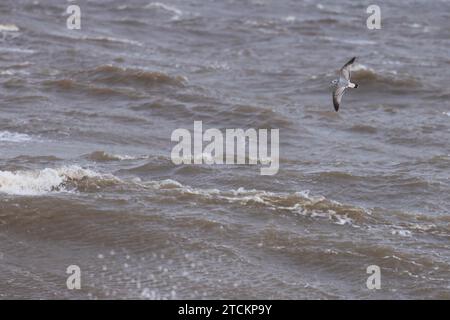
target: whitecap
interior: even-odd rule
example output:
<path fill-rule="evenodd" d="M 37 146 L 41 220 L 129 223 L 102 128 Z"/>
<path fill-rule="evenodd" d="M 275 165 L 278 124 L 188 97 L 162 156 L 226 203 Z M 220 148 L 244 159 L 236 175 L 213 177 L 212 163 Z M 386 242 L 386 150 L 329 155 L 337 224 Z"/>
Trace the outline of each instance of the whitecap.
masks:
<path fill-rule="evenodd" d="M 399 228 L 395 228 L 397 229 L 392 229 L 391 232 L 393 235 L 398 235 L 403 237 L 407 237 L 411 236 L 412 232 L 411 231 Z"/>
<path fill-rule="evenodd" d="M 352 71 L 368 71 L 370 72 L 375 73 L 375 70 L 363 64 L 359 63 L 354 63 L 356 64 L 352 65 Z"/>
<path fill-rule="evenodd" d="M 13 24 L 0 24 L 0 32 L 16 32 L 20 31 L 19 27 Z"/>
<path fill-rule="evenodd" d="M 96 151 L 86 156 L 91 160 L 96 161 L 121 161 L 134 160 L 138 160 L 149 159 L 150 157 L 151 156 L 145 155 L 141 155 L 135 156 L 124 154 L 115 154 L 109 153 L 102 151 Z"/>
<path fill-rule="evenodd" d="M 1 131 L 0 134 L 0 142 L 11 142 L 15 143 L 26 142 L 32 140 L 32 137 L 26 134 L 10 132 L 8 131 Z"/>
<path fill-rule="evenodd" d="M 204 189 L 184 185 L 174 180 L 166 180 L 162 181 L 151 181 L 138 184 L 144 187 L 148 187 L 167 192 L 195 196 L 199 199 L 205 199 L 217 201 L 223 201 L 231 203 L 239 203 L 243 205 L 248 205 L 254 203 L 260 204 L 271 210 L 280 210 L 287 211 L 304 216 L 323 218 L 327 219 L 339 225 L 350 225 L 358 227 L 350 215 L 359 216 L 365 215 L 367 211 L 361 208 L 342 204 L 335 201 L 329 200 L 322 196 L 311 196 L 308 190 L 304 191 L 292 193 L 280 193 L 261 190 L 249 190 L 242 188 L 234 189 L 230 190 Z"/>
<path fill-rule="evenodd" d="M 93 36 L 84 36 L 79 38 L 82 40 L 99 41 L 118 43 L 139 46 L 143 46 L 143 44 L 141 42 L 133 40 L 120 38 L 111 37 Z"/>
<path fill-rule="evenodd" d="M 24 49 L 9 47 L 4 47 L 0 46 L 0 52 L 7 52 L 16 53 L 31 54 L 35 53 L 35 51 L 30 49 Z"/>
<path fill-rule="evenodd" d="M 10 70 L 3 70 L 5 71 L 0 71 L 0 75 L 3 75 L 10 76 L 14 75 L 14 72 Z"/>
<path fill-rule="evenodd" d="M 182 16 L 183 12 L 179 9 L 173 6 L 167 5 L 163 3 L 157 2 L 153 2 L 148 4 L 143 8 L 150 9 L 161 9 L 171 13 L 173 15 L 172 18 L 173 20 L 177 20 L 178 19 Z"/>
<path fill-rule="evenodd" d="M 36 196 L 46 194 L 50 192 L 59 192 L 70 191 L 65 188 L 65 183 L 72 181 L 79 181 L 85 178 L 98 178 L 107 177 L 89 169 L 84 169 L 75 165 L 54 169 L 52 168 L 47 168 L 40 170 L 3 171 L 0 171 L 0 193 L 5 193 L 11 195 L 21 195 Z"/>
<path fill-rule="evenodd" d="M 287 22 L 295 22 L 297 20 L 295 16 L 288 16 L 283 19 L 283 20 Z"/>

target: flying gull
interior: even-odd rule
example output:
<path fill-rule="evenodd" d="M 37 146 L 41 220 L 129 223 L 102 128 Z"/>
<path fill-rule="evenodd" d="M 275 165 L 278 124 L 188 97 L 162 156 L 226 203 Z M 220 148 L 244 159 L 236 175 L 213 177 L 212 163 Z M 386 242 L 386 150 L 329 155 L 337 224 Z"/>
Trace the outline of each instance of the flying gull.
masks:
<path fill-rule="evenodd" d="M 357 88 L 358 84 L 350 82 L 351 71 L 351 67 L 355 61 L 356 57 L 354 57 L 344 65 L 341 69 L 339 74 L 339 78 L 332 81 L 332 85 L 335 87 L 332 94 L 334 107 L 336 112 L 339 110 L 340 105 L 345 89 L 350 88 Z"/>

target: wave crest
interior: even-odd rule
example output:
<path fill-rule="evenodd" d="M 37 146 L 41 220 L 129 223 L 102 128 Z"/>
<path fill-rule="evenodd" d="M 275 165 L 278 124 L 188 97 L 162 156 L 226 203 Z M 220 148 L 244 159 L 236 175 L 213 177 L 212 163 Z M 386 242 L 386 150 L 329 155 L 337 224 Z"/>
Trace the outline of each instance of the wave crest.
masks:
<path fill-rule="evenodd" d="M 19 27 L 14 24 L 0 24 L 0 32 L 16 32 L 20 31 Z"/>
<path fill-rule="evenodd" d="M 32 139 L 29 135 L 20 133 L 16 133 L 7 131 L 1 131 L 0 134 L 0 142 L 26 142 L 32 140 Z"/>
<path fill-rule="evenodd" d="M 394 71 L 387 71 L 379 72 L 373 69 L 361 64 L 356 64 L 352 69 L 352 81 L 359 83 L 366 83 L 370 84 L 386 86 L 392 88 L 416 88 L 422 85 L 419 80 L 409 75 L 405 75 L 401 76 Z"/>
<path fill-rule="evenodd" d="M 135 160 L 148 159 L 148 156 L 136 156 L 122 155 L 112 154 L 102 151 L 96 151 L 87 155 L 86 157 L 90 160 L 99 162 L 116 161 Z"/>
<path fill-rule="evenodd" d="M 52 192 L 65 192 L 75 189 L 87 191 L 97 189 L 103 185 L 117 182 L 119 180 L 111 175 L 103 175 L 91 170 L 82 168 L 78 166 L 68 166 L 55 169 L 47 168 L 40 170 L 8 171 L 0 171 L 0 193 L 5 193 L 11 195 L 28 195 L 33 196 L 46 194 Z"/>
<path fill-rule="evenodd" d="M 140 184 L 145 187 L 149 187 L 163 192 L 167 195 L 175 195 L 179 200 L 185 198 L 186 200 L 203 202 L 211 204 L 218 203 L 235 203 L 247 206 L 262 206 L 271 210 L 290 212 L 304 216 L 324 218 L 340 225 L 349 224 L 354 224 L 362 219 L 370 213 L 366 209 L 340 203 L 326 198 L 322 196 L 311 196 L 308 191 L 289 193 L 280 193 L 257 190 L 248 190 L 241 188 L 234 190 L 223 191 L 216 189 L 202 189 L 184 185 L 175 180 L 167 179 L 169 180 L 144 182 Z"/>
<path fill-rule="evenodd" d="M 183 12 L 179 9 L 173 6 L 172 6 L 158 2 L 153 2 L 148 4 L 143 8 L 147 9 L 151 9 L 162 10 L 172 15 L 172 20 L 178 20 L 183 14 Z"/>
<path fill-rule="evenodd" d="M 181 76 L 171 76 L 161 72 L 145 71 L 137 69 L 126 68 L 110 65 L 103 65 L 84 72 L 88 75 L 91 80 L 97 82 L 101 82 L 109 84 L 141 85 L 147 86 L 164 85 L 171 85 L 180 86 L 184 85 L 187 80 Z"/>

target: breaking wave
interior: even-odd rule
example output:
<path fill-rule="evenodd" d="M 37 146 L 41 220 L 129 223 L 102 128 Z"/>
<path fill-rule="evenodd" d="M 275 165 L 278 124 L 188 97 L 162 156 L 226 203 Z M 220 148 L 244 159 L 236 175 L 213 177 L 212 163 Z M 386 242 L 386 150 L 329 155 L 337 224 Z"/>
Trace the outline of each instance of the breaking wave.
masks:
<path fill-rule="evenodd" d="M 362 64 L 356 64 L 352 69 L 352 79 L 356 81 L 356 82 L 372 84 L 376 85 L 380 85 L 397 88 L 416 88 L 422 85 L 419 80 L 409 75 L 400 75 L 395 71 L 385 71 L 379 72 Z"/>
<path fill-rule="evenodd" d="M 0 193 L 12 195 L 25 195 L 34 196 L 46 194 L 50 192 L 67 192 L 76 189 L 88 191 L 92 189 L 98 189 L 100 186 L 118 182 L 117 178 L 111 175 L 103 175 L 91 170 L 82 168 L 74 165 L 75 166 L 68 166 L 55 169 L 47 168 L 40 170 L 12 171 L 0 171 Z"/>
<path fill-rule="evenodd" d="M 134 182 L 146 188 L 152 188 L 163 192 L 167 195 L 171 194 L 176 195 L 178 200 L 185 198 L 192 201 L 193 199 L 210 204 L 224 203 L 234 203 L 249 206 L 262 206 L 270 210 L 290 212 L 304 216 L 324 218 L 340 225 L 349 224 L 355 225 L 359 221 L 371 213 L 368 210 L 350 205 L 346 205 L 326 198 L 322 196 L 311 196 L 308 191 L 295 192 L 291 193 L 281 193 L 258 190 L 248 190 L 241 188 L 226 191 L 215 189 L 202 189 L 184 185 L 174 180 L 168 179 L 169 180 L 142 182 Z"/>
<path fill-rule="evenodd" d="M 74 165 L 57 168 L 48 168 L 37 170 L 0 171 L 0 193 L 23 196 L 42 196 L 50 193 L 71 192 L 93 192 L 108 186 L 125 185 L 143 190 L 153 190 L 160 199 L 174 196 L 180 201 L 192 201 L 209 204 L 234 204 L 249 206 L 261 207 L 279 212 L 287 212 L 309 217 L 325 219 L 340 225 L 348 224 L 355 225 L 371 213 L 365 209 L 349 205 L 342 204 L 322 196 L 312 196 L 306 191 L 287 193 L 258 190 L 249 190 L 242 188 L 228 190 L 206 189 L 184 185 L 177 181 L 169 179 L 161 180 L 141 181 L 138 177 L 129 181 L 124 181 L 111 174 L 103 174 Z M 128 157 L 109 155 L 103 152 L 98 152 L 90 155 L 108 161 L 120 160 Z"/>
<path fill-rule="evenodd" d="M 140 156 L 120 155 L 112 154 L 102 151 L 95 151 L 85 157 L 90 160 L 100 162 L 115 161 L 136 160 L 147 159 L 150 157 L 146 156 Z"/>
<path fill-rule="evenodd" d="M 105 43 L 117 43 L 121 44 L 139 46 L 144 46 L 141 42 L 133 40 L 128 39 L 111 37 L 103 36 L 84 36 L 79 38 L 82 40 L 92 41 L 96 42 Z"/>
<path fill-rule="evenodd" d="M 137 69 L 126 68 L 110 65 L 102 65 L 90 70 L 84 71 L 82 73 L 87 75 L 91 81 L 97 82 L 101 82 L 109 84 L 141 85 L 147 86 L 164 85 L 170 85 L 181 86 L 185 84 L 186 78 L 179 76 L 171 76 L 161 72 L 144 71 Z"/>
<path fill-rule="evenodd" d="M 448 237 L 448 229 L 444 227 L 437 227 L 434 220 L 411 224 L 403 223 L 402 213 L 394 213 L 398 219 L 398 225 L 387 223 L 383 215 L 375 209 L 368 209 L 349 204 L 344 204 L 319 195 L 311 195 L 308 190 L 297 192 L 277 192 L 242 188 L 225 190 L 202 188 L 185 185 L 172 179 L 144 181 L 137 178 L 123 180 L 111 174 L 104 174 L 75 165 L 56 168 L 48 168 L 37 170 L 0 171 L 0 194 L 20 196 L 41 196 L 53 193 L 94 192 L 111 187 L 129 188 L 138 194 L 146 197 L 150 196 L 156 202 L 176 199 L 178 203 L 196 203 L 200 205 L 234 205 L 259 209 L 270 210 L 277 214 L 291 214 L 309 218 L 323 220 L 339 225 L 347 225 L 358 228 L 379 228 L 388 227 L 392 235 L 406 237 L 415 234 L 426 233 L 431 235 Z M 99 161 L 120 161 L 129 157 L 113 155 L 102 152 L 93 152 L 89 157 L 98 157 Z"/>
<path fill-rule="evenodd" d="M 147 9 L 162 10 L 166 12 L 167 12 L 172 15 L 172 20 L 177 20 L 182 16 L 183 12 L 179 9 L 173 6 L 168 5 L 158 2 L 154 2 L 150 3 L 143 8 Z"/>
<path fill-rule="evenodd" d="M 28 134 L 17 133 L 6 131 L 1 131 L 0 134 L 0 142 L 16 142 L 14 143 L 26 142 L 32 140 L 31 136 L 27 135 Z"/>
<path fill-rule="evenodd" d="M 154 72 L 115 66 L 111 65 L 102 65 L 94 68 L 74 73 L 68 77 L 57 79 L 43 81 L 43 85 L 52 89 L 79 92 L 85 94 L 87 93 L 95 96 L 108 98 L 112 96 L 119 96 L 134 99 L 141 97 L 150 88 L 160 88 L 166 86 L 183 87 L 187 82 L 187 78 L 180 76 L 171 76 L 161 72 Z"/>
<path fill-rule="evenodd" d="M 13 24 L 0 24 L 0 32 L 16 32 L 20 31 L 19 27 Z"/>

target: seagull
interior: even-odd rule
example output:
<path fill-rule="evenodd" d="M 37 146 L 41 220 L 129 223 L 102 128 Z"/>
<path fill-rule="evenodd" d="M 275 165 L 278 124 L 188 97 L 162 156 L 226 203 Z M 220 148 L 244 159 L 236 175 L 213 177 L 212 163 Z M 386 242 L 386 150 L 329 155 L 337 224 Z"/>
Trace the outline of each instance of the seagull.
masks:
<path fill-rule="evenodd" d="M 334 79 L 331 83 L 333 85 L 334 89 L 332 94 L 334 107 L 336 112 L 339 110 L 340 105 L 345 89 L 350 88 L 357 88 L 358 84 L 350 82 L 351 71 L 351 67 L 356 59 L 356 57 L 354 57 L 349 61 L 341 68 L 338 79 Z"/>

